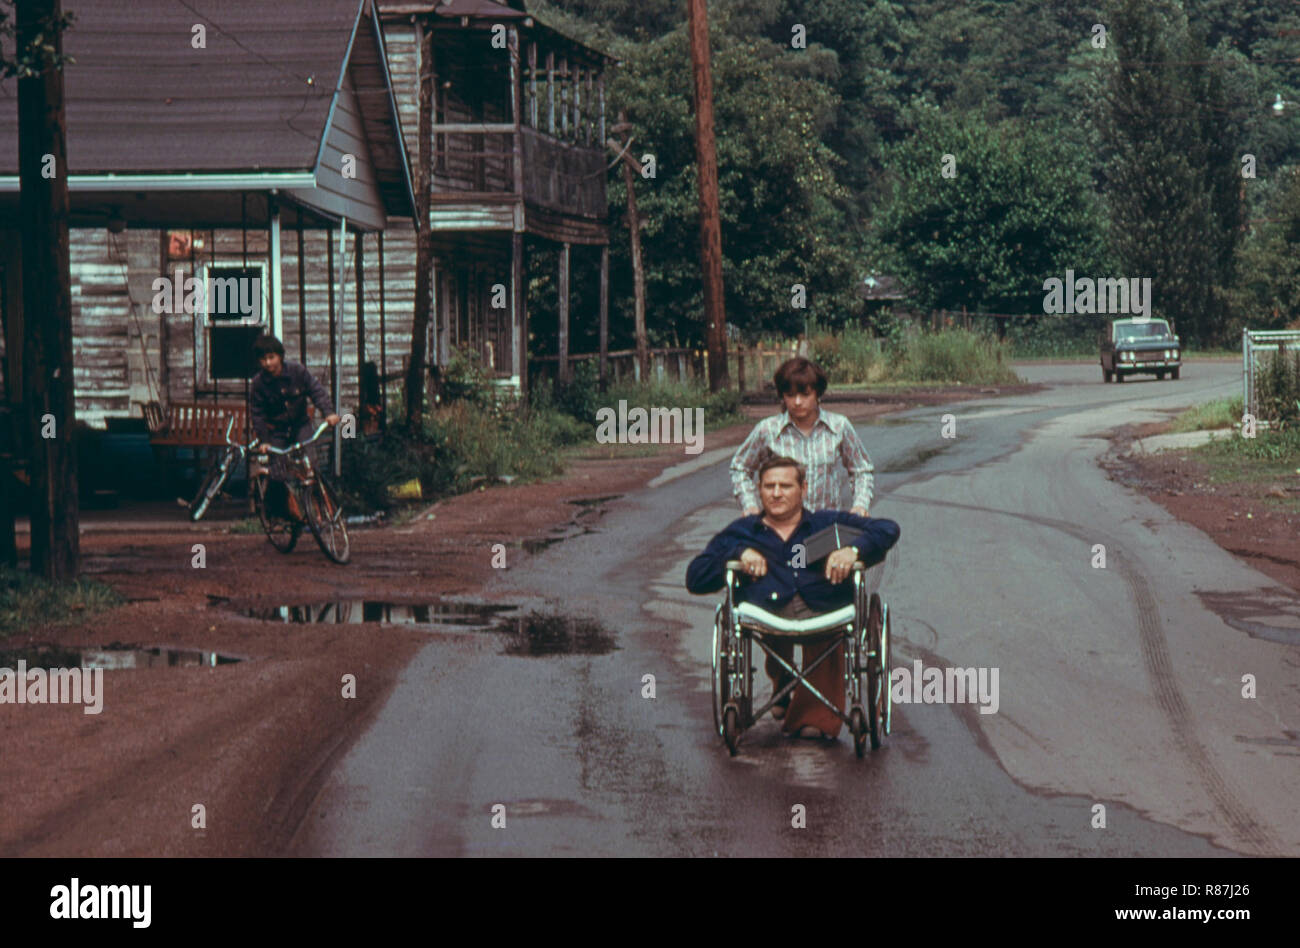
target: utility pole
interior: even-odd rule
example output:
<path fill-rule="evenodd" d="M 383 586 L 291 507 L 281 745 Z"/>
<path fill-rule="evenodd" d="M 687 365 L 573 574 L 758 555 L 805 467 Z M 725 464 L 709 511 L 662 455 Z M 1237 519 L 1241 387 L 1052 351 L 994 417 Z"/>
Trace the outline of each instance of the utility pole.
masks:
<path fill-rule="evenodd" d="M 613 138 L 608 139 L 605 145 L 621 159 L 627 196 L 627 218 L 629 230 L 631 259 L 634 281 L 634 301 L 636 356 L 642 382 L 649 379 L 648 344 L 646 325 L 646 290 L 640 231 L 641 220 L 637 206 L 634 188 L 635 175 L 633 169 L 641 167 L 628 152 L 633 140 L 631 133 L 632 127 L 623 111 L 619 113 L 619 123 L 610 129 L 614 133 L 628 135 L 627 140 L 621 144 Z"/>
<path fill-rule="evenodd" d="M 434 34 L 431 23 L 417 22 L 417 35 L 419 42 L 419 84 L 417 138 L 417 159 L 415 171 L 417 243 L 415 293 L 411 343 L 405 383 L 406 423 L 411 431 L 418 433 L 422 427 L 425 371 L 428 354 L 426 342 L 432 307 L 432 291 L 433 243 L 430 222 L 431 198 L 434 157 L 432 153 L 433 134 Z"/>
<path fill-rule="evenodd" d="M 690 48 L 693 67 L 696 128 L 696 147 L 699 189 L 701 251 L 705 319 L 707 330 L 708 370 L 710 391 L 716 392 L 727 386 L 728 378 L 722 272 L 718 174 L 717 170 L 706 0 L 688 0 Z"/>
<path fill-rule="evenodd" d="M 60 0 L 21 0 L 16 6 L 16 49 L 20 56 L 32 52 L 34 74 L 18 78 L 18 142 L 22 263 L 22 300 L 24 332 L 22 386 L 31 458 L 31 572 L 53 581 L 74 580 L 79 572 L 79 524 L 78 483 L 74 435 L 75 415 L 68 217 L 69 213 Z"/>

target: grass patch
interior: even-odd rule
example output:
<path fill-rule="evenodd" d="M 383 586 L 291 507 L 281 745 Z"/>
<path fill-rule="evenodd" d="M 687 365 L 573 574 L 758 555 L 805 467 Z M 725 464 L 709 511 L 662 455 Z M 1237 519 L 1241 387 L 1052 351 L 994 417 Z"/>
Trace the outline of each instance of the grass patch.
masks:
<path fill-rule="evenodd" d="M 719 429 L 747 420 L 740 408 L 740 393 L 731 389 L 712 394 L 705 386 L 676 382 L 665 382 L 646 385 L 624 384 L 611 386 L 605 394 L 597 397 L 598 407 L 609 407 L 617 411 L 620 400 L 627 400 L 629 410 L 635 407 L 641 407 L 648 410 L 655 407 L 668 408 L 680 408 L 684 411 L 703 408 L 705 431 Z"/>
<path fill-rule="evenodd" d="M 121 604 L 124 600 L 115 590 L 104 584 L 83 578 L 70 583 L 52 583 L 26 572 L 0 567 L 0 638 L 38 625 L 55 624 L 83 619 L 98 612 Z"/>
<path fill-rule="evenodd" d="M 891 385 L 944 384 L 980 385 L 1016 384 L 1022 381 L 1011 368 L 1012 350 L 1009 344 L 977 332 L 960 329 L 946 329 L 936 332 L 909 332 L 893 343 L 876 337 L 868 330 L 850 326 L 838 332 L 816 331 L 810 338 L 810 358 L 826 371 L 830 383 L 840 390 L 854 386 L 882 387 Z"/>
<path fill-rule="evenodd" d="M 1285 488 L 1300 485 L 1300 428 L 1283 431 L 1261 431 L 1254 439 L 1242 438 L 1239 434 L 1216 440 L 1183 453 L 1206 466 L 1210 483 L 1216 486 L 1256 488 L 1277 484 Z M 1289 512 L 1300 513 L 1300 497 L 1291 494 L 1286 497 L 1264 497 L 1260 499 L 1269 506 Z"/>
<path fill-rule="evenodd" d="M 980 385 L 1013 384 L 1022 381 L 1010 367 L 1011 354 L 1009 345 L 970 331 L 959 329 L 949 329 L 934 333 L 917 334 L 908 340 L 901 359 L 894 367 L 892 374 L 894 379 L 919 383 L 934 382 Z"/>
<path fill-rule="evenodd" d="M 1257 472 L 1271 471 L 1273 476 L 1295 476 L 1300 468 L 1300 428 L 1292 428 L 1282 431 L 1260 430 L 1255 438 L 1245 438 L 1238 435 L 1226 438 L 1219 438 L 1195 450 L 1205 457 L 1230 462 L 1241 462 Z"/>
<path fill-rule="evenodd" d="M 566 461 L 574 457 L 633 456 L 659 453 L 658 445 L 601 445 L 596 442 L 597 411 L 626 401 L 629 407 L 681 409 L 692 413 L 703 408 L 705 429 L 718 429 L 744 420 L 738 392 L 728 391 L 712 394 L 703 386 L 670 382 L 646 385 L 624 384 L 599 393 L 594 360 L 577 365 L 572 382 L 557 387 L 544 380 L 533 390 L 528 407 L 504 403 L 470 357 L 460 356 L 449 373 L 441 404 L 428 409 L 420 432 L 412 432 L 399 422 L 392 424 L 381 440 L 356 442 L 345 454 L 341 486 L 346 513 L 363 514 L 400 506 L 390 495 L 391 488 L 414 479 L 420 482 L 424 503 L 464 492 L 484 479 L 530 483 L 562 474 Z"/>
<path fill-rule="evenodd" d="M 849 326 L 837 333 L 825 332 L 811 335 L 810 358 L 826 371 L 830 382 L 837 386 L 856 384 L 874 384 L 884 382 L 890 375 L 890 364 L 884 340 L 876 338 L 870 331 L 857 327 Z"/>
<path fill-rule="evenodd" d="M 1244 409 L 1242 397 L 1229 397 L 1205 403 L 1186 410 L 1174 418 L 1171 424 L 1171 432 L 1185 432 L 1226 428 L 1240 423 Z"/>

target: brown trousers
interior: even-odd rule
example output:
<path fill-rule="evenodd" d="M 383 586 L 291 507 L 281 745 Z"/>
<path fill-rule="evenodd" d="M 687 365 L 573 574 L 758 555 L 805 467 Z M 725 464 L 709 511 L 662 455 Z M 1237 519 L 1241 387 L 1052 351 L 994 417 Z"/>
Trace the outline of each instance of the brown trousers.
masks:
<path fill-rule="evenodd" d="M 842 637 L 837 635 L 825 641 L 803 646 L 803 667 L 807 667 L 828 650 L 836 652 L 807 676 L 807 681 L 838 708 L 843 711 L 845 698 L 844 675 L 845 658 Z M 794 690 L 783 724 L 784 733 L 791 734 L 808 725 L 812 725 L 831 737 L 837 737 L 843 722 L 801 684 Z M 798 593 L 777 613 L 785 618 L 798 619 L 808 618 L 819 614 L 810 608 Z M 772 650 L 793 666 L 794 643 L 780 639 L 769 638 L 767 643 Z M 764 668 L 772 680 L 774 693 L 788 675 L 772 657 L 768 655 Z"/>

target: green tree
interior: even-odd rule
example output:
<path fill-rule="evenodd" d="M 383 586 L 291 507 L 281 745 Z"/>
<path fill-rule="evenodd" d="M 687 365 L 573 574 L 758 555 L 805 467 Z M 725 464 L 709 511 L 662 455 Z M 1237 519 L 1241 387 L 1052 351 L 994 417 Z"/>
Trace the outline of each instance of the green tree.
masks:
<path fill-rule="evenodd" d="M 1234 263 L 1243 220 L 1241 164 L 1239 160 L 1240 124 L 1229 107 L 1224 64 L 1212 60 L 1202 35 L 1189 26 L 1180 5 L 1164 0 L 1117 0 L 1108 16 L 1118 61 L 1109 84 L 1104 128 L 1110 151 L 1105 182 L 1115 254 L 1124 275 L 1152 278 L 1155 314 L 1173 319 L 1182 334 L 1203 345 L 1221 339 L 1226 329 L 1226 299 L 1234 277 Z"/>
<path fill-rule="evenodd" d="M 1102 221 L 1090 188 L 1086 165 L 1080 157 L 1058 147 L 1056 130 L 1010 121 L 992 125 L 977 114 L 947 114 L 921 109 L 916 135 L 892 149 L 887 160 L 895 170 L 891 196 L 878 223 L 879 256 L 910 287 L 917 302 L 927 307 L 1041 315 L 1044 280 L 1071 268 L 1086 274 L 1103 260 Z M 954 176 L 944 177 L 945 163 Z"/>

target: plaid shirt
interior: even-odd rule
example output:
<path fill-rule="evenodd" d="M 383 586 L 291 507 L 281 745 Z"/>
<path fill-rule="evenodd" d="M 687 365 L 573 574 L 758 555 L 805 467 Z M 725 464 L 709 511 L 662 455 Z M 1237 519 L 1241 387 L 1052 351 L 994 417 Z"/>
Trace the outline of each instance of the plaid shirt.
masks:
<path fill-rule="evenodd" d="M 811 433 L 805 435 L 785 412 L 762 420 L 736 452 L 731 463 L 733 492 L 743 509 L 761 507 L 757 486 L 757 471 L 763 461 L 772 456 L 789 456 L 803 464 L 806 470 L 806 488 L 803 501 L 805 507 L 812 511 L 841 509 L 841 494 L 846 483 L 852 478 L 853 499 L 850 506 L 868 510 L 873 491 L 873 466 L 853 426 L 845 416 L 822 409 Z"/>

